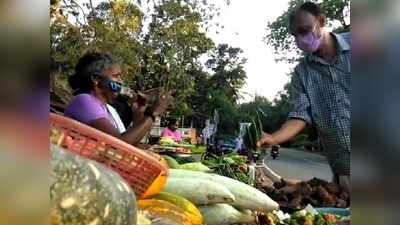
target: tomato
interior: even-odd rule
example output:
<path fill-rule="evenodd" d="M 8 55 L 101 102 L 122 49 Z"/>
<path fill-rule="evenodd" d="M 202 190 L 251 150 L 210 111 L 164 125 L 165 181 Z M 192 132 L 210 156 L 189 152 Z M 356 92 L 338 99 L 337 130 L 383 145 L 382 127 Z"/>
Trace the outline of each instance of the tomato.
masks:
<path fill-rule="evenodd" d="M 330 213 L 326 214 L 325 213 L 324 218 L 325 220 L 330 222 L 335 223 L 337 222 L 336 216 L 332 214 L 328 214 Z"/>

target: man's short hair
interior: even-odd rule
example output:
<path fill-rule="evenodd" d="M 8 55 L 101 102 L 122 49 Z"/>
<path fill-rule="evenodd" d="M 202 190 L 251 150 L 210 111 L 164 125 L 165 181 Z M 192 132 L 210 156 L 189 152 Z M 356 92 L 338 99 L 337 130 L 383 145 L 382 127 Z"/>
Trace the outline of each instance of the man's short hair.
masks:
<path fill-rule="evenodd" d="M 299 10 L 302 10 L 310 13 L 316 17 L 317 17 L 324 14 L 321 8 L 318 4 L 311 2 L 304 2 L 299 8 Z"/>
<path fill-rule="evenodd" d="M 289 18 L 289 30 L 293 30 L 291 29 L 294 24 L 297 12 L 300 11 L 304 11 L 309 13 L 316 17 L 323 15 L 324 15 L 322 8 L 318 4 L 311 2 L 306 2 L 301 5 L 297 7 L 290 13 Z"/>

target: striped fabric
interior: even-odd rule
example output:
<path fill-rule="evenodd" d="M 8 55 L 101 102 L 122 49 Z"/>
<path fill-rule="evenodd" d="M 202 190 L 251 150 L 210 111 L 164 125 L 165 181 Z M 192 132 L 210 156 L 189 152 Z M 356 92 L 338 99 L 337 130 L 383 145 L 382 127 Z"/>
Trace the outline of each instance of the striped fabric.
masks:
<path fill-rule="evenodd" d="M 335 175 L 350 175 L 350 131 L 351 127 L 350 114 L 350 82 L 351 78 L 350 63 L 350 46 L 351 42 L 349 33 L 343 34 L 333 34 L 337 41 L 338 51 L 338 56 L 330 63 L 312 53 L 304 57 L 304 58 L 295 69 L 295 73 L 292 78 L 292 97 L 293 111 L 289 114 L 289 118 L 295 118 L 303 120 L 317 128 L 321 142 L 327 155 L 328 160 Z"/>

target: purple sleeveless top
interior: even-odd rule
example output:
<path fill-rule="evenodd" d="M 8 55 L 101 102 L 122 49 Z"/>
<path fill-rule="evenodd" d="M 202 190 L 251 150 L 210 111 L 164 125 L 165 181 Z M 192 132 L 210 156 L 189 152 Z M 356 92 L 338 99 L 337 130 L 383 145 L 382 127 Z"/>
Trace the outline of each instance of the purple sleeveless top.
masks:
<path fill-rule="evenodd" d="M 65 111 L 64 114 L 66 116 L 81 122 L 87 124 L 91 121 L 102 118 L 109 118 L 109 115 L 105 107 L 97 98 L 90 94 L 80 94 L 75 96 L 71 102 L 70 102 Z"/>

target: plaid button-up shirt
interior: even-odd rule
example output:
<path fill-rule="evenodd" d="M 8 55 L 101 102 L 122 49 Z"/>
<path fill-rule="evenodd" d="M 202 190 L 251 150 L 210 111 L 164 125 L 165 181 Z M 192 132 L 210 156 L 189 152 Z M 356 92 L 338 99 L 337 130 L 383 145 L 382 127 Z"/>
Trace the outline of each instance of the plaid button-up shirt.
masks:
<path fill-rule="evenodd" d="M 337 41 L 338 55 L 332 62 L 328 62 L 314 54 L 310 54 L 304 57 L 304 58 L 295 69 L 292 79 L 292 87 L 293 93 L 292 97 L 293 111 L 289 114 L 289 118 L 301 119 L 316 127 L 323 147 L 326 152 L 328 160 L 335 175 L 350 175 L 350 131 L 351 127 L 350 114 L 350 82 L 351 78 L 350 63 L 350 33 L 344 34 L 333 34 Z"/>

